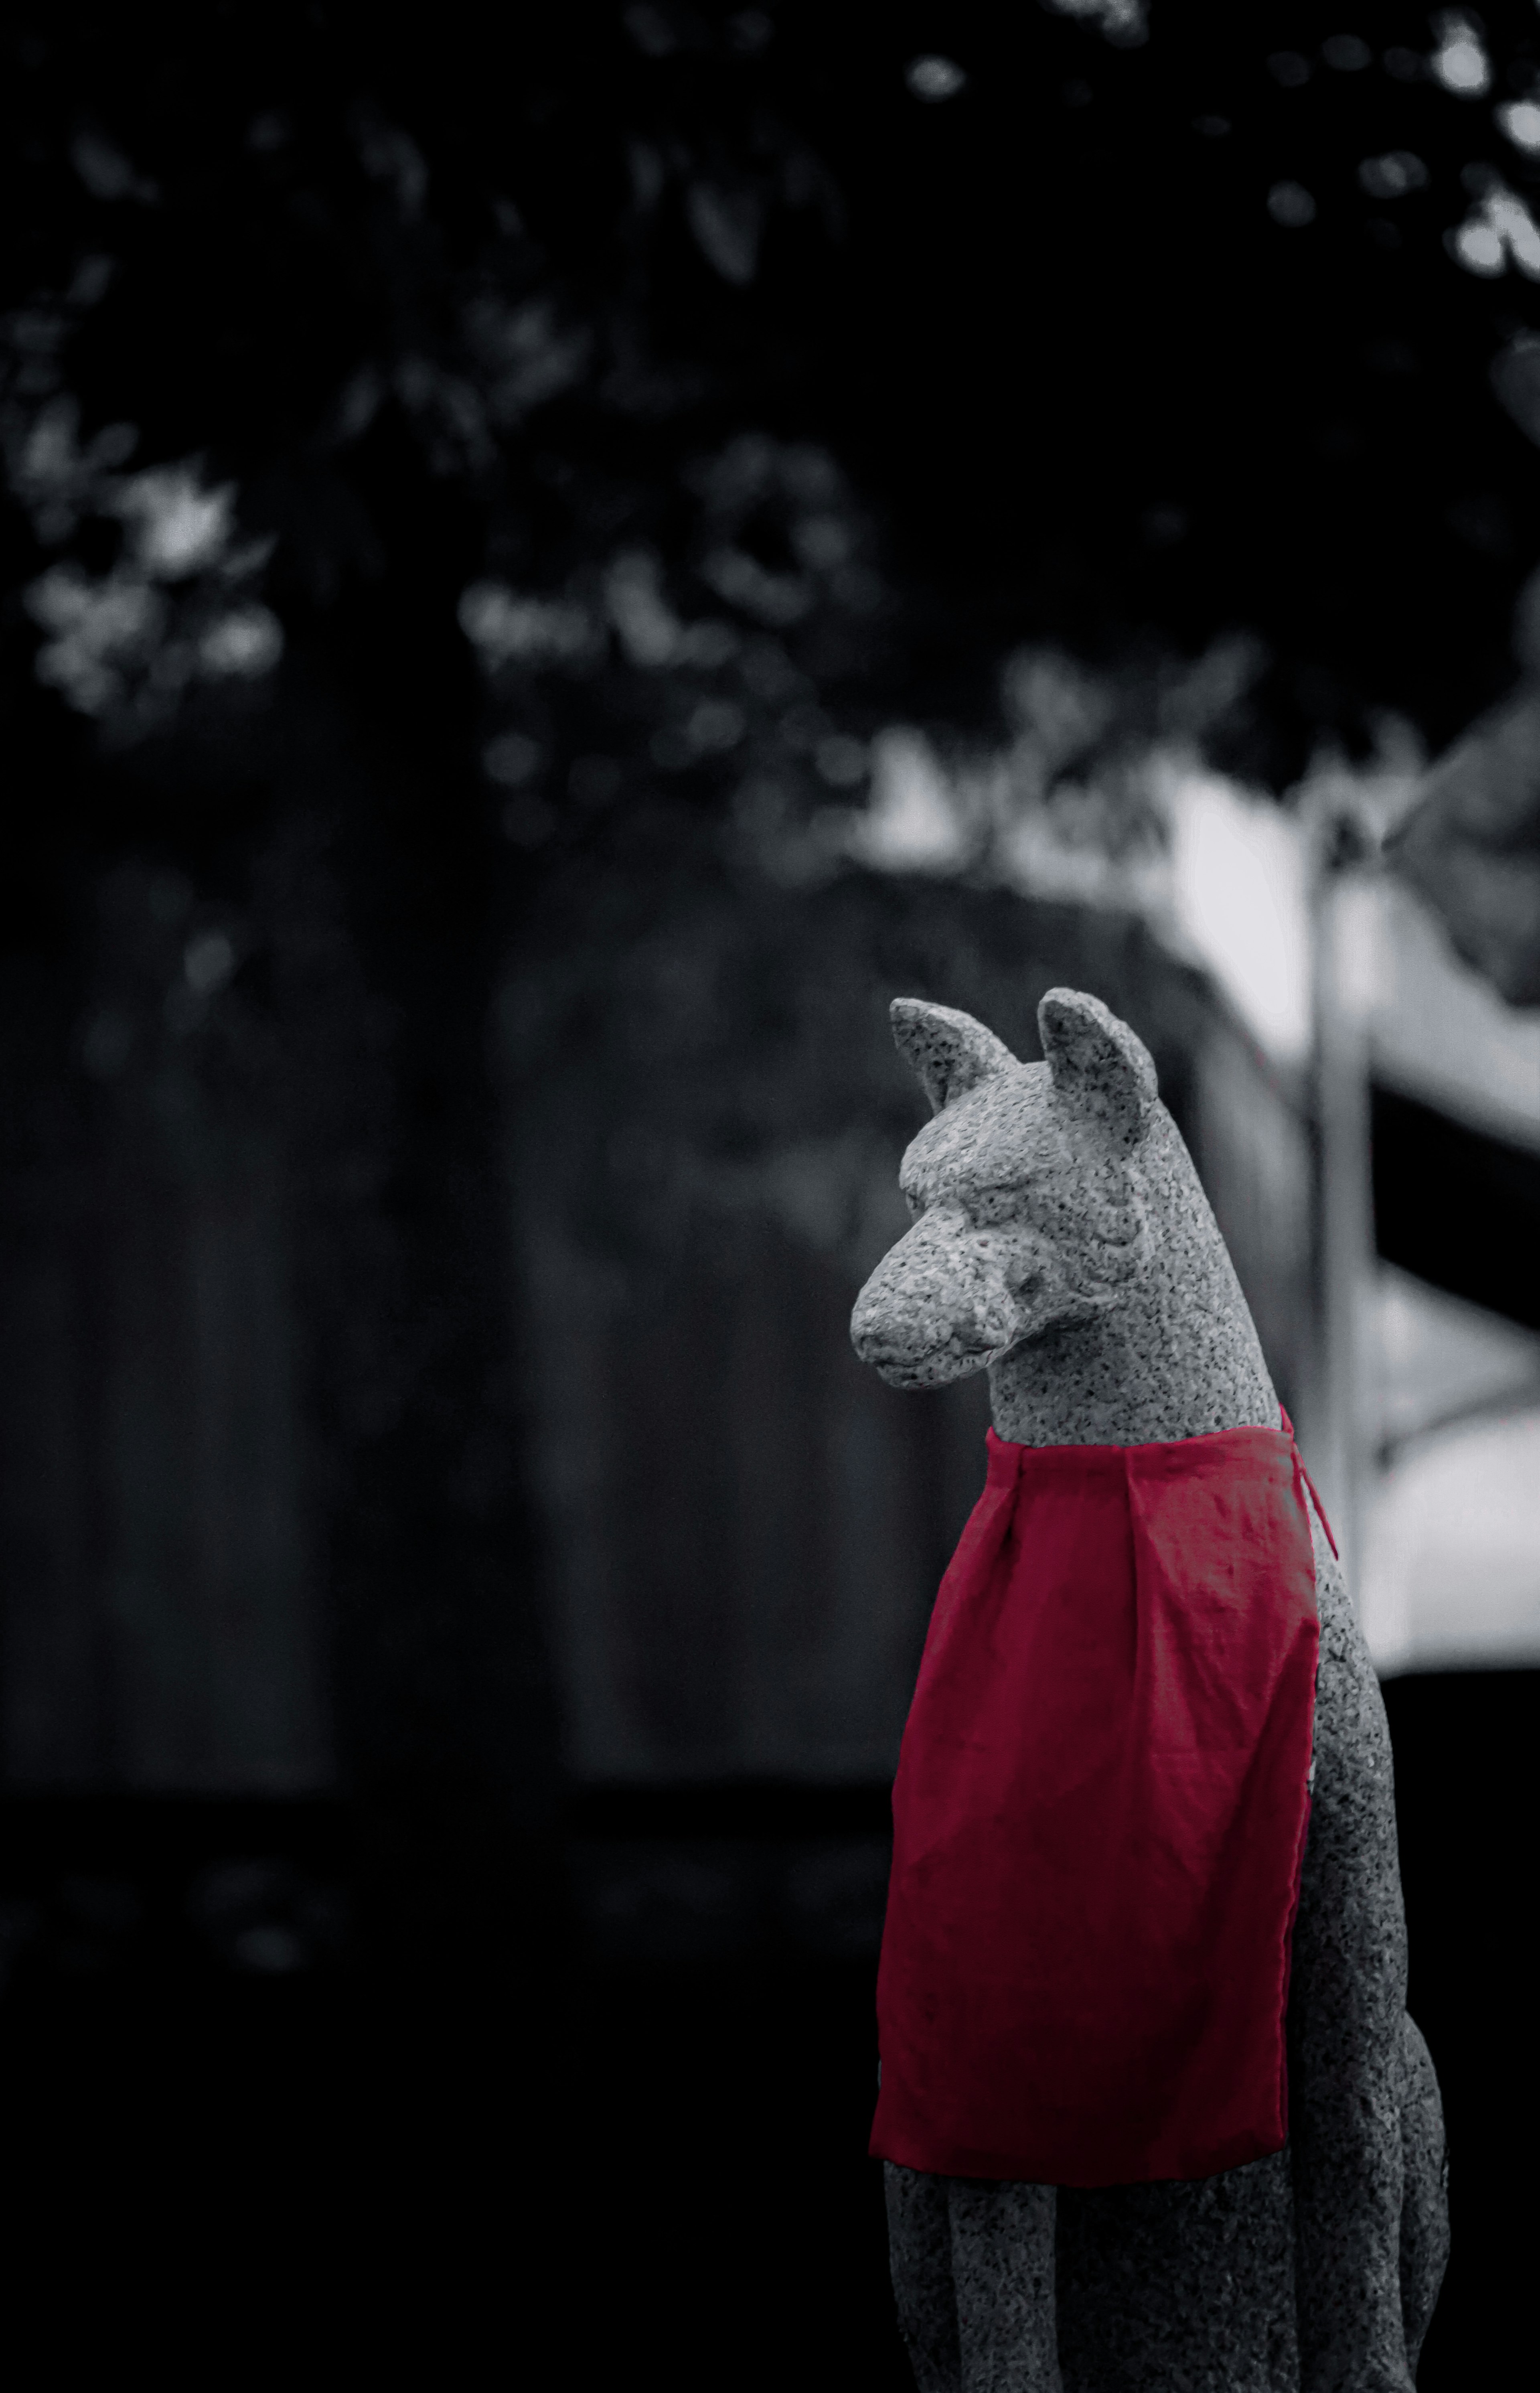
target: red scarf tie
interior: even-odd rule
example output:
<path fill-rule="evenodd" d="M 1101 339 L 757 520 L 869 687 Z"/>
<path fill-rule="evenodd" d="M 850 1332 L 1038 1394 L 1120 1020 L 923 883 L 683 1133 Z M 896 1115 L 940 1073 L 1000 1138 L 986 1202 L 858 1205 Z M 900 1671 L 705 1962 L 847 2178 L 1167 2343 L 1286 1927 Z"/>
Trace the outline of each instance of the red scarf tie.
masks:
<path fill-rule="evenodd" d="M 1304 1476 L 1286 1414 L 1281 1432 L 1251 1427 L 1148 1445 L 1030 1447 L 988 1436 L 988 1478 L 938 1593 L 893 1789 L 894 1850 L 878 1983 L 881 2082 L 870 2151 L 911 2167 L 942 2174 L 1084 2187 L 1209 2176 L 1280 2149 L 1287 2130 L 1285 2027 L 1290 1942 L 1305 1837 L 1319 1629 Z"/>

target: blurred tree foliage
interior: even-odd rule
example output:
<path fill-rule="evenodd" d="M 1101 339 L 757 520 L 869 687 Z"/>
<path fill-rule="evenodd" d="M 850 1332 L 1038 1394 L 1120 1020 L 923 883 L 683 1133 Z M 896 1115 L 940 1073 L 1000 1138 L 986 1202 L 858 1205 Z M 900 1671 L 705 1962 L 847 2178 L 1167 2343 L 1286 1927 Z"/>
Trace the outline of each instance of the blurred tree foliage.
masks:
<path fill-rule="evenodd" d="M 998 661 L 1021 637 L 1060 638 L 1110 667 L 1150 634 L 1191 656 L 1237 628 L 1261 634 L 1268 657 L 1214 740 L 1224 762 L 1283 789 L 1323 733 L 1366 750 L 1377 707 L 1400 706 L 1439 744 L 1502 689 L 1511 598 L 1540 535 L 1540 501 L 1523 399 L 1539 33 L 1516 0 L 1489 21 L 1382 0 L 1351 36 L 1323 9 L 959 8 L 941 30 L 912 7 L 872 27 L 811 8 L 594 5 L 509 20 L 454 7 L 425 20 L 238 0 L 223 7 L 10 13 L 4 342 L 6 709 L 14 748 L 98 786 L 102 752 L 163 742 L 128 778 L 162 790 L 212 739 L 222 783 L 261 781 L 276 656 L 352 709 L 398 762 L 413 753 L 521 858 L 597 839 L 633 804 L 675 817 L 735 786 L 751 813 L 861 787 L 860 737 L 897 706 L 979 724 L 998 705 Z M 34 836 L 60 813 L 19 804 L 11 835 Z"/>
<path fill-rule="evenodd" d="M 860 664 L 881 599 L 868 530 L 827 452 L 745 432 L 785 380 L 777 331 L 744 297 L 777 221 L 814 244 L 839 231 L 839 194 L 777 90 L 769 20 L 751 10 L 675 35 L 666 13 L 643 7 L 499 32 L 479 19 L 394 33 L 358 11 L 284 8 L 41 14 L 32 33 L 12 28 L 4 433 L 10 473 L 4 574 L 11 625 L 5 699 L 13 750 L 47 752 L 51 773 L 139 751 L 125 776 L 142 793 L 167 781 L 167 737 L 227 784 L 263 778 L 288 693 L 278 655 L 341 696 L 372 735 L 420 757 L 446 802 L 481 818 L 487 786 L 515 849 L 540 845 L 552 805 L 589 825 L 622 795 L 616 755 L 640 754 L 671 791 L 802 700 L 786 738 L 806 770 L 847 785 L 860 771 L 813 700 Z M 99 731 L 87 744 L 37 695 L 40 685 Z M 635 70 L 680 51 L 686 69 L 651 84 Z M 473 650 L 485 669 L 484 722 L 470 700 Z M 13 825 L 59 815 L 16 804 Z"/>

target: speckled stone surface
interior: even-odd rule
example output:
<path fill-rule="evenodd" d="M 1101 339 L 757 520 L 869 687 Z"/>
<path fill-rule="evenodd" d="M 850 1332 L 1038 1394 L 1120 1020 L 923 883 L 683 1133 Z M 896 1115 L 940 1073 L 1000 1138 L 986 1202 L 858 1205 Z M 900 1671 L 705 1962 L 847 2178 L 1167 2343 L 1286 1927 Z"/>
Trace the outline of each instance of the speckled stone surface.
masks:
<path fill-rule="evenodd" d="M 1425 2044 L 1404 2011 L 1406 1960 L 1388 1727 L 1377 1682 L 1338 1564 L 1312 1515 L 1321 1642 L 1310 1827 L 1295 1935 L 1289 2005 L 1290 2138 L 1286 2151 L 1209 2180 L 1082 2191 L 942 2178 L 885 2164 L 894 2297 L 921 2393 L 1407 2393 L 1448 2253 L 1446 2168 L 1439 2090 Z M 1278 1422 L 1278 1406 L 1242 1293 L 1181 1138 L 1158 1099 L 1148 1053 L 1093 996 L 1055 989 L 1038 1009 L 1046 1063 L 1024 1066 L 971 1017 L 914 1000 L 893 1005 L 894 1034 L 930 1097 L 933 1116 L 906 1153 L 900 1181 L 917 1221 L 861 1290 L 851 1323 L 855 1349 L 894 1385 L 920 1389 L 987 1367 L 997 1434 L 1024 1444 L 1132 1444 Z"/>
<path fill-rule="evenodd" d="M 900 1184 L 917 1222 L 862 1288 L 851 1323 L 855 1350 L 894 1385 L 922 1389 L 987 1366 L 997 1433 L 1023 1444 L 1133 1443 L 1182 1437 L 1234 1425 L 1276 1425 L 1278 1406 L 1234 1273 L 1181 1136 L 1155 1093 L 1155 1070 L 1143 1045 L 1094 998 L 1052 990 L 1038 1009 L 1047 1063 L 1021 1066 L 987 1031 L 947 1009 L 899 1000 L 893 1008 L 895 1035 L 938 1109 L 905 1154 Z"/>
<path fill-rule="evenodd" d="M 949 2393 L 961 2385 L 996 2393 L 1020 2393 L 1060 2385 L 1055 2322 L 1054 2190 L 1051 2187 L 950 2178 L 889 2166 L 885 2180 L 893 2272 L 901 2326 L 920 2393 Z"/>

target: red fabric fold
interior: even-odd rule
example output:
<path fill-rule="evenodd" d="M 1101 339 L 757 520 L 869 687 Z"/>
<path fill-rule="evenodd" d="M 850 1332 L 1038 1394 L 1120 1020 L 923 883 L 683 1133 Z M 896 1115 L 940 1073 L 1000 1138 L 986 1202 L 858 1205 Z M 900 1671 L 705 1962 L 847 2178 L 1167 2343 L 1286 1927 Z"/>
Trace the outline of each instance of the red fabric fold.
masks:
<path fill-rule="evenodd" d="M 933 2173 L 1085 2187 L 1209 2176 L 1281 2148 L 1288 2124 L 1284 2027 L 1291 1934 L 1305 1840 L 1318 1631 L 1309 1519 L 1291 1433 L 1251 1428 L 1142 1446 L 1029 1448 L 988 1435 L 988 1479 L 938 1594 L 894 1785 L 894 1850 L 878 1984 L 881 2082 L 872 2154 Z"/>

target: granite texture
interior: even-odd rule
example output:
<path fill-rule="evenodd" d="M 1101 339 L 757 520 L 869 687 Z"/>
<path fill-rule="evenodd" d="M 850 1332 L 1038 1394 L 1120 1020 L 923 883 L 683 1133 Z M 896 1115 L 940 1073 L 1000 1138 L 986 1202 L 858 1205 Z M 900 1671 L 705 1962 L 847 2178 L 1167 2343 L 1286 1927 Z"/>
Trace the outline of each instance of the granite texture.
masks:
<path fill-rule="evenodd" d="M 914 1064 L 936 1111 L 904 1156 L 899 1184 L 917 1221 L 861 1289 L 851 1323 L 855 1350 L 893 1385 L 929 1388 L 987 1366 L 997 1433 L 1020 1443 L 1132 1443 L 1179 1438 L 1238 1424 L 1277 1425 L 1278 1406 L 1239 1285 L 1181 1136 L 1155 1093 L 1154 1066 L 1140 1041 L 1094 998 L 1052 990 L 1038 1010 L 1047 1062 L 1024 1066 L 964 1014 L 904 1000 L 893 1007 L 896 1041 Z"/>
<path fill-rule="evenodd" d="M 1088 2191 L 943 2178 L 884 2164 L 898 2319 L 925 2393 L 1407 2393 L 1448 2255 L 1446 2166 L 1440 2093 L 1425 2044 L 1404 2011 L 1406 1957 L 1388 1727 L 1378 1685 L 1338 1563 L 1312 1511 L 1321 1640 L 1312 1771 L 1312 1805 L 1294 1943 L 1287 2021 L 1291 2136 L 1284 2152 L 1210 2179 Z M 1131 1444 L 1279 1421 L 1278 1406 L 1250 1317 L 1217 1226 L 1140 1040 L 1092 996 L 1055 989 L 1038 1008 L 1046 1063 L 1023 1066 L 971 1017 L 913 1000 L 893 1005 L 894 1034 L 932 1101 L 933 1118 L 905 1154 L 900 1181 L 916 1223 L 861 1290 L 851 1323 L 855 1349 L 896 1387 L 923 1388 L 987 1367 L 996 1432 L 1021 1444 Z"/>
<path fill-rule="evenodd" d="M 901 2326 L 920 2393 L 948 2393 L 966 2384 L 970 2393 L 1029 2393 L 1061 2385 L 1055 2319 L 1055 2190 L 1051 2187 L 944 2177 L 886 2164 L 885 2184 L 893 2274 Z"/>

